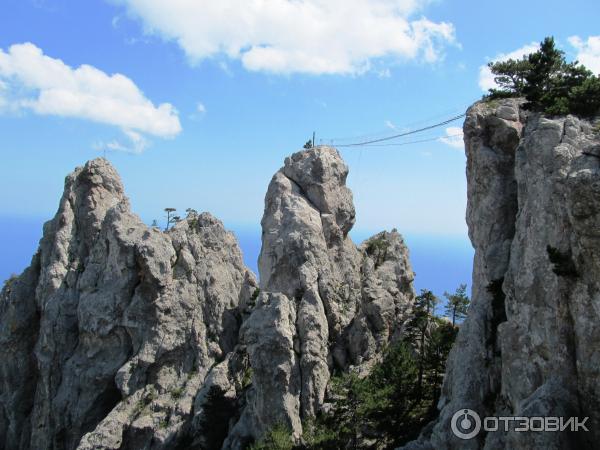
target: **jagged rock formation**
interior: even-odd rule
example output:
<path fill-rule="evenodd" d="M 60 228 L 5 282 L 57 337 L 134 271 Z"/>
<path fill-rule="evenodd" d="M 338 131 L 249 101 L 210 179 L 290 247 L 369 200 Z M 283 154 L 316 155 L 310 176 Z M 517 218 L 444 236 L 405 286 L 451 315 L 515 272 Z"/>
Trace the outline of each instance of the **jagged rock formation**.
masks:
<path fill-rule="evenodd" d="M 414 299 L 412 284 L 413 275 L 405 245 L 397 232 L 378 234 L 358 249 L 347 235 L 356 220 L 351 191 L 345 185 L 348 170 L 335 148 L 323 147 L 299 152 L 286 159 L 284 167 L 273 176 L 265 200 L 265 210 L 262 222 L 263 242 L 259 263 L 261 293 L 254 311 L 242 327 L 240 337 L 247 350 L 250 364 L 253 369 L 253 381 L 246 406 L 226 445 L 239 449 L 247 440 L 259 437 L 271 427 L 279 423 L 287 424 L 298 437 L 302 432 L 301 419 L 315 415 L 323 405 L 330 374 L 336 368 L 346 371 L 351 365 L 365 371 L 381 354 L 384 347 L 401 329 Z"/>
<path fill-rule="evenodd" d="M 471 449 L 573 449 L 596 448 L 600 435 L 599 383 L 600 356 L 597 350 L 600 342 L 600 158 L 599 126 L 573 116 L 550 118 L 523 109 L 521 100 L 513 99 L 490 103 L 477 103 L 469 109 L 464 127 L 467 161 L 468 197 L 467 219 L 470 237 L 475 248 L 472 306 L 451 353 L 440 405 L 440 419 L 407 448 Z M 451 415 L 462 408 L 470 408 L 482 416 L 568 416 L 588 417 L 589 433 L 547 432 L 482 432 L 473 440 L 461 440 L 453 436 L 450 426 Z"/>
<path fill-rule="evenodd" d="M 97 159 L 78 169 L 66 179 L 64 194 L 55 218 L 45 225 L 43 239 L 30 267 L 19 277 L 4 286 L 0 301 L 0 447 L 7 449 L 117 449 L 172 448 L 190 429 L 195 397 L 212 365 L 224 359 L 236 346 L 241 314 L 250 300 L 256 286 L 254 275 L 245 268 L 236 239 L 210 214 L 191 215 L 166 233 L 146 226 L 131 211 L 117 173 L 105 159 Z"/>
<path fill-rule="evenodd" d="M 103 158 L 91 161 L 68 177 L 56 217 L 45 225 L 43 239 L 30 267 L 19 277 L 9 281 L 0 293 L 0 447 L 8 450 L 175 449 L 242 449 L 278 423 L 288 423 L 299 437 L 302 431 L 301 420 L 322 409 L 330 376 L 334 369 L 368 372 L 388 342 L 400 333 L 414 299 L 413 276 L 404 242 L 396 231 L 380 233 L 356 248 L 348 236 L 355 217 L 350 190 L 344 185 L 348 170 L 336 150 L 324 147 L 293 154 L 273 179 L 266 197 L 263 225 L 263 246 L 259 263 L 261 274 L 260 294 L 253 274 L 245 267 L 235 238 L 209 213 L 193 213 L 166 232 L 146 226 L 132 213 L 120 180 L 113 167 Z"/>

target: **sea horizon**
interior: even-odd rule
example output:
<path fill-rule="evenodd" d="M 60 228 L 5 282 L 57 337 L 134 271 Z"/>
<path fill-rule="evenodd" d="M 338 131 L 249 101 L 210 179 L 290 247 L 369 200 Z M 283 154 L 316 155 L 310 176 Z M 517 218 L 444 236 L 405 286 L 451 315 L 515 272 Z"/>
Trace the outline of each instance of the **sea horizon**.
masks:
<path fill-rule="evenodd" d="M 470 293 L 474 250 L 467 236 L 460 234 L 442 234 L 407 232 L 398 229 L 408 246 L 411 264 L 415 274 L 414 287 L 417 294 L 423 289 L 431 290 L 444 303 L 443 292 L 454 292 L 460 284 L 466 284 Z M 19 275 L 29 264 L 38 247 L 43 231 L 43 224 L 52 217 L 0 216 L 0 244 L 5 251 L 0 261 L 0 280 L 4 281 L 14 274 Z M 226 229 L 234 233 L 240 246 L 246 266 L 258 276 L 258 258 L 261 247 L 261 230 L 259 225 L 233 223 L 233 224 L 224 223 Z M 384 229 L 354 229 L 350 231 L 350 236 L 357 245 Z M 143 220 L 148 224 L 153 221 Z"/>

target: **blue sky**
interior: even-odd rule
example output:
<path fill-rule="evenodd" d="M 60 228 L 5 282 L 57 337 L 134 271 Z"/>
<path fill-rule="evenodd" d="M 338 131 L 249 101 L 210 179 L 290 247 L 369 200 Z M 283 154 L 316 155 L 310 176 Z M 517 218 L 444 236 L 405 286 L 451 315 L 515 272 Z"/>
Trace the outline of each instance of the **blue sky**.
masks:
<path fill-rule="evenodd" d="M 0 207 L 1 245 L 11 251 L 4 254 L 0 275 L 21 269 L 35 246 L 40 222 L 54 215 L 66 173 L 89 159 L 106 153 L 122 176 L 135 211 L 146 221 L 160 220 L 165 206 L 210 211 L 251 242 L 260 222 L 266 186 L 287 155 L 298 149 L 316 130 L 318 142 L 347 143 L 364 136 L 383 136 L 424 126 L 463 112 L 491 82 L 482 67 L 489 59 L 523 54 L 547 35 L 554 35 L 569 57 L 580 59 L 596 72 L 600 72 L 600 39 L 597 25 L 600 3 L 592 1 L 544 1 L 518 2 L 385 0 L 223 1 L 96 0 L 4 0 L 0 17 Z M 464 219 L 466 199 L 465 159 L 460 139 L 438 140 L 439 136 L 459 134 L 460 121 L 413 137 L 432 141 L 396 147 L 339 148 L 351 171 L 348 182 L 354 192 L 358 218 L 354 234 L 357 240 L 381 229 L 396 227 L 414 243 L 413 254 L 425 279 L 445 278 L 437 289 L 469 280 L 471 256 Z M 16 227 L 33 230 L 17 242 L 13 239 Z"/>

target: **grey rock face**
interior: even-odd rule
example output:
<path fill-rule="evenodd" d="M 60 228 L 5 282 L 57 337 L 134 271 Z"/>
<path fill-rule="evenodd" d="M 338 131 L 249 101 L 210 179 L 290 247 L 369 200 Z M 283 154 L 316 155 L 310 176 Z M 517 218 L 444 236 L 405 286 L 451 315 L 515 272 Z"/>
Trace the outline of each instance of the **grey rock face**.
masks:
<path fill-rule="evenodd" d="M 262 249 L 259 264 L 261 275 L 260 296 L 254 275 L 245 268 L 236 239 L 209 213 L 190 215 L 167 232 L 145 226 L 131 210 L 117 173 L 105 159 L 93 160 L 66 178 L 65 191 L 55 218 L 45 225 L 43 239 L 30 267 L 19 277 L 6 284 L 0 296 L 0 447 L 10 450 L 174 449 L 243 449 L 277 424 L 287 424 L 300 438 L 303 420 L 321 410 L 332 371 L 353 369 L 365 373 L 380 358 L 384 347 L 401 332 L 414 298 L 408 252 L 398 232 L 382 232 L 357 247 L 348 236 L 355 214 L 351 193 L 345 184 L 348 169 L 335 149 L 322 147 L 292 155 L 272 180 L 265 201 Z"/>
<path fill-rule="evenodd" d="M 314 415 L 322 407 L 331 372 L 335 368 L 346 370 L 352 365 L 364 371 L 381 356 L 382 349 L 401 329 L 414 299 L 412 284 L 414 275 L 410 266 L 406 246 L 397 232 L 380 233 L 358 248 L 347 235 L 354 223 L 355 215 L 351 192 L 345 185 L 348 169 L 336 150 L 327 146 L 296 153 L 286 159 L 284 167 L 273 176 L 265 200 L 265 212 L 262 220 L 263 242 L 259 263 L 261 293 L 255 310 L 241 328 L 241 344 L 246 345 L 253 372 L 253 382 L 247 405 L 228 440 L 226 447 L 239 448 L 245 440 L 257 438 L 274 425 L 280 423 L 288 424 L 298 437 L 302 433 L 301 420 Z"/>
<path fill-rule="evenodd" d="M 440 407 L 440 419 L 421 439 L 406 448 L 462 449 L 466 448 L 505 449 L 567 449 L 596 448 L 600 435 L 599 383 L 600 359 L 597 349 L 600 342 L 600 275 L 600 161 L 596 150 L 600 144 L 600 138 L 590 123 L 572 116 L 549 118 L 522 110 L 519 100 L 505 100 L 496 105 L 479 103 L 469 109 L 464 127 L 467 159 L 468 200 L 467 219 L 471 241 L 475 248 L 472 306 L 450 356 Z M 467 441 L 453 437 L 449 421 L 456 411 L 464 408 L 473 409 L 482 416 L 570 416 L 589 417 L 587 433 L 559 433 L 489 432 Z"/>
<path fill-rule="evenodd" d="M 78 169 L 66 179 L 65 191 L 55 218 L 44 226 L 44 235 L 31 265 L 21 276 L 7 284 L 0 295 L 0 447 L 7 449 L 114 449 L 171 448 L 193 429 L 194 403 L 210 367 L 227 356 L 237 343 L 241 311 L 246 307 L 256 287 L 254 276 L 245 268 L 236 240 L 219 221 L 206 213 L 190 216 L 167 233 L 146 226 L 131 211 L 118 176 L 107 160 L 97 159 Z"/>

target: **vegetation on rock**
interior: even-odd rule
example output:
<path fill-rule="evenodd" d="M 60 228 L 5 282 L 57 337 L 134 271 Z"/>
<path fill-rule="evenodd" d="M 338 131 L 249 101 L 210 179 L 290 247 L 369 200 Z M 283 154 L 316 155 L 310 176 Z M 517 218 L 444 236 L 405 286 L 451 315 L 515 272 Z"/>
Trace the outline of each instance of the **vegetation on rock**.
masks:
<path fill-rule="evenodd" d="M 446 316 L 452 320 L 452 324 L 455 325 L 457 321 L 459 321 L 465 318 L 467 314 L 468 307 L 470 303 L 469 297 L 466 294 L 467 284 L 462 284 L 456 289 L 455 293 L 451 294 L 445 292 L 444 295 L 447 299 L 447 303 L 445 309 Z"/>
<path fill-rule="evenodd" d="M 374 261 L 375 268 L 379 267 L 385 261 L 390 243 L 384 236 L 379 236 L 369 241 L 367 245 L 366 250 L 367 255 L 373 257 Z"/>
<path fill-rule="evenodd" d="M 167 213 L 166 220 L 167 218 L 166 224 L 165 231 L 168 231 L 170 225 L 172 225 L 176 223 L 180 220 L 180 217 L 173 214 L 176 212 L 176 208 L 168 207 L 163 210 Z"/>
<path fill-rule="evenodd" d="M 447 357 L 459 329 L 444 318 L 435 317 L 434 310 L 437 299 L 430 291 L 424 290 L 415 300 L 413 320 L 409 322 L 404 338 L 390 345 L 385 352 L 382 361 L 375 366 L 368 376 L 360 376 L 352 371 L 333 377 L 330 383 L 328 398 L 330 408 L 316 417 L 304 421 L 302 442 L 295 442 L 289 429 L 280 425 L 275 427 L 251 448 L 255 450 L 264 449 L 276 450 L 299 449 L 323 450 L 328 449 L 393 449 L 417 437 L 423 427 L 437 416 L 437 407 Z"/>
<path fill-rule="evenodd" d="M 489 63 L 489 67 L 494 75 L 498 88 L 490 89 L 487 98 L 492 99 L 518 96 L 527 98 L 529 108 L 541 111 L 551 115 L 575 114 L 581 116 L 591 116 L 597 114 L 600 109 L 600 78 L 577 61 L 567 62 L 563 51 L 556 48 L 553 37 L 547 37 L 541 42 L 539 50 L 526 56 L 519 60 L 511 59 L 503 61 Z"/>

